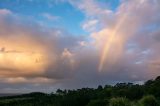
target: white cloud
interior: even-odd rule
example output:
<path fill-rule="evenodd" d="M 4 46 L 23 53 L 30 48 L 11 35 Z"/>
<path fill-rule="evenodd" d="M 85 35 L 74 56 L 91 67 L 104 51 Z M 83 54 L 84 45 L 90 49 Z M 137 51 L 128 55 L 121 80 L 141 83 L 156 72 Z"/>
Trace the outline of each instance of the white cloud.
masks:
<path fill-rule="evenodd" d="M 0 15 L 8 15 L 13 13 L 9 10 L 7 9 L 6 9 L 0 9 Z"/>
<path fill-rule="evenodd" d="M 93 19 L 95 20 L 90 20 L 84 23 L 82 26 L 83 29 L 89 32 L 95 31 L 97 27 L 98 21 L 98 20 Z"/>
<path fill-rule="evenodd" d="M 49 13 L 43 13 L 42 16 L 47 19 L 51 21 L 55 21 L 59 19 L 60 17 L 59 16 L 55 16 Z"/>
<path fill-rule="evenodd" d="M 71 3 L 76 6 L 82 11 L 86 14 L 86 18 L 87 22 L 84 24 L 83 29 L 89 28 L 96 27 L 96 22 L 92 23 L 92 20 L 98 20 L 99 24 L 102 25 L 101 29 L 98 31 L 94 30 L 90 30 L 92 41 L 93 39 L 93 46 L 97 48 L 98 51 L 101 58 L 100 60 L 104 65 L 103 69 L 104 71 L 108 71 L 109 67 L 107 66 L 114 66 L 121 61 L 127 61 L 120 65 L 128 66 L 126 62 L 133 64 L 137 62 L 137 61 L 141 61 L 143 62 L 138 70 L 136 66 L 135 67 L 135 73 L 138 73 L 139 70 L 143 71 L 143 73 L 151 73 L 147 75 L 149 76 L 154 76 L 153 74 L 151 75 L 152 71 L 148 68 L 147 67 L 147 61 L 154 59 L 148 58 L 153 55 L 158 55 L 157 46 L 159 46 L 160 45 L 152 40 L 156 34 L 152 33 L 157 31 L 160 28 L 146 29 L 145 28 L 155 25 L 159 25 L 160 21 L 160 16 L 158 15 L 158 11 L 160 11 L 160 4 L 158 0 L 152 0 L 154 1 L 146 0 L 141 0 L 143 1 L 136 0 L 132 1 L 126 0 L 122 1 L 120 5 L 117 9 L 116 11 L 109 10 L 106 8 L 101 7 L 101 4 L 96 1 L 92 0 L 82 0 L 78 2 L 76 2 L 72 1 Z M 129 49 L 125 47 L 131 43 L 136 44 L 138 45 L 133 49 L 134 53 L 129 54 L 125 55 Z M 138 55 L 142 52 L 146 50 L 152 50 L 152 52 L 147 53 L 146 56 Z M 149 47 L 149 45 L 153 45 L 156 47 Z M 140 68 L 141 67 L 145 68 L 144 69 Z M 154 52 L 155 54 L 152 53 Z M 103 62 L 102 60 L 103 57 Z"/>

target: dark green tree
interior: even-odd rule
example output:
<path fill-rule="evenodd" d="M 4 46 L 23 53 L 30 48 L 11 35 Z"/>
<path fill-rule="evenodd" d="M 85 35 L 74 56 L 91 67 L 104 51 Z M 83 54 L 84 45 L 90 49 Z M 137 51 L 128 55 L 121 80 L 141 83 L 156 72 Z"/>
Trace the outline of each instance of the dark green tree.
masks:
<path fill-rule="evenodd" d="M 154 96 L 152 95 L 147 95 L 149 96 L 144 96 L 139 102 L 140 106 L 159 106 L 158 102 Z"/>

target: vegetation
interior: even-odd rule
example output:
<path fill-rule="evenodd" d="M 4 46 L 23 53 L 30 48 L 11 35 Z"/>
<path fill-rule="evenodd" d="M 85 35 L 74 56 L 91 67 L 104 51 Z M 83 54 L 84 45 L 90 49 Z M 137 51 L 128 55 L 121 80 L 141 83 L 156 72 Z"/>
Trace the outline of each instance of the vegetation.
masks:
<path fill-rule="evenodd" d="M 131 106 L 130 101 L 129 103 L 128 99 L 121 97 L 119 98 L 112 98 L 110 101 L 110 102 L 109 106 Z"/>
<path fill-rule="evenodd" d="M 159 106 L 157 101 L 155 97 L 151 95 L 147 95 L 149 96 L 144 96 L 140 101 L 140 106 Z"/>
<path fill-rule="evenodd" d="M 39 92 L 29 93 L 31 94 L 25 94 L 17 96 L 0 97 L 0 106 L 160 106 L 160 76 L 153 80 L 148 80 L 145 84 L 141 85 L 130 83 L 117 83 L 117 84 L 113 86 L 109 85 L 103 86 L 105 87 L 99 86 L 96 88 L 85 88 L 74 90 L 62 90 L 58 89 L 55 93 L 47 94 Z"/>

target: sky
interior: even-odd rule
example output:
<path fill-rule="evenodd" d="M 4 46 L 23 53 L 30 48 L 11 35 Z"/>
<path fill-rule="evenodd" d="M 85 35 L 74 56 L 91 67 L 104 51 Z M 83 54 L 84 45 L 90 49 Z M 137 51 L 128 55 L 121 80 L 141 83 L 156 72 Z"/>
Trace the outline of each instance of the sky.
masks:
<path fill-rule="evenodd" d="M 124 82 L 143 83 L 147 80 L 152 79 L 160 75 L 160 13 L 159 15 L 160 7 L 160 0 L 0 0 L 0 89 L 0 93 L 25 93 L 38 91 L 45 92 L 52 92 L 59 88 L 62 89 L 75 89 L 85 87 L 96 87 L 99 85 L 114 84 L 118 82 Z"/>

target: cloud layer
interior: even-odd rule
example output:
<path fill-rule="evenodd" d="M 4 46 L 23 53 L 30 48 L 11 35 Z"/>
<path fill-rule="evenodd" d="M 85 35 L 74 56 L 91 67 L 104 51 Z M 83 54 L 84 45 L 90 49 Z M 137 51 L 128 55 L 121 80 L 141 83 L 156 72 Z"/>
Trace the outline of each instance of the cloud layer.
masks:
<path fill-rule="evenodd" d="M 147 79 L 152 78 L 160 74 L 160 48 L 160 16 L 158 13 L 160 10 L 160 4 L 159 0 L 122 0 L 119 6 L 116 10 L 111 10 L 95 0 L 79 0 L 81 1 L 68 0 L 69 3 L 81 11 L 87 16 L 83 23 L 82 28 L 90 33 L 88 36 L 75 36 L 61 29 L 56 28 L 52 29 L 47 28 L 31 21 L 27 21 L 21 17 L 6 9 L 1 9 L 0 12 L 0 80 L 2 92 L 30 92 L 31 89 L 35 90 L 46 91 L 45 90 L 50 91 L 58 87 L 63 88 L 94 87 L 100 84 L 113 83 L 120 81 L 143 81 Z M 11 84 L 15 84 L 13 88 Z"/>

